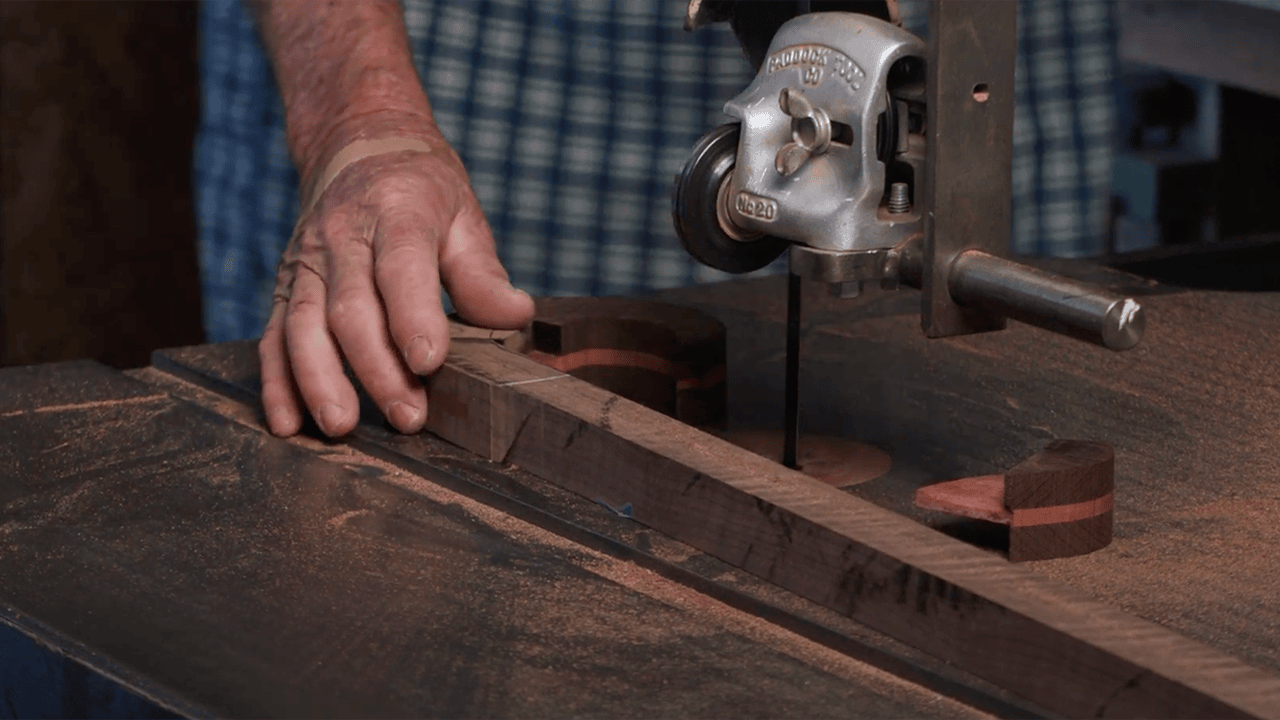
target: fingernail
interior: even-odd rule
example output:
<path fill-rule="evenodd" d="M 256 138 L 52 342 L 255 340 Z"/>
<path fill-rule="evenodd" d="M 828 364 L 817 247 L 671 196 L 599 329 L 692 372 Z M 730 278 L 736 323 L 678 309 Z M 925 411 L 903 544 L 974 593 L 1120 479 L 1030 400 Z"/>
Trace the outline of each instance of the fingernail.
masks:
<path fill-rule="evenodd" d="M 320 411 L 317 421 L 321 428 L 326 434 L 331 436 L 335 434 L 337 428 L 342 424 L 344 413 L 340 407 L 336 404 L 331 403 L 323 407 Z"/>
<path fill-rule="evenodd" d="M 416 432 L 421 426 L 422 410 L 403 402 L 397 401 L 391 404 L 387 412 L 387 416 L 395 427 L 403 432 Z"/>
<path fill-rule="evenodd" d="M 413 372 L 421 372 L 426 368 L 430 367 L 434 358 L 435 350 L 429 340 L 423 335 L 418 335 L 411 340 L 406 355 L 406 361 Z"/>

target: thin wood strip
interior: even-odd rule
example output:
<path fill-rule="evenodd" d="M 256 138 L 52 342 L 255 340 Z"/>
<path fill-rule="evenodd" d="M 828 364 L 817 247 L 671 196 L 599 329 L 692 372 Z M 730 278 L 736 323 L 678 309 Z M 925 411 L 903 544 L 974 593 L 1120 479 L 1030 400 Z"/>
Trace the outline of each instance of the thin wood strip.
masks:
<path fill-rule="evenodd" d="M 957 479 L 924 486 L 916 490 L 913 500 L 917 506 L 924 508 L 1005 525 L 1011 525 L 1013 514 L 1005 503 L 1005 474 L 992 474 Z"/>
<path fill-rule="evenodd" d="M 1058 505 L 1009 509 L 1004 502 L 1005 476 L 1000 474 L 970 477 L 924 486 L 915 493 L 914 502 L 920 507 L 1016 527 L 1024 527 L 1075 522 L 1102 515 L 1113 510 L 1114 492 L 1076 503 L 1066 503 Z"/>
<path fill-rule="evenodd" d="M 537 362 L 565 373 L 570 373 L 584 367 L 633 367 L 660 373 L 674 377 L 677 390 L 696 390 L 710 388 L 724 382 L 726 377 L 726 370 L 723 364 L 714 366 L 701 375 L 692 375 L 688 366 L 648 353 L 608 348 L 590 348 L 561 355 L 555 355 L 531 349 L 526 355 Z"/>
<path fill-rule="evenodd" d="M 428 429 L 492 460 L 511 462 L 788 589 L 959 666 L 1067 716 L 1280 717 L 1280 680 L 1217 650 L 1084 597 L 1045 578 L 604 391 L 485 342 L 455 341 L 446 365 L 430 380 L 432 403 Z"/>
<path fill-rule="evenodd" d="M 1031 508 L 1019 508 L 1012 511 L 1012 527 L 1029 527 L 1043 525 L 1075 522 L 1098 516 L 1111 511 L 1113 507 L 1114 493 L 1109 493 L 1101 497 L 1076 503 L 1062 505 Z"/>
<path fill-rule="evenodd" d="M 529 351 L 528 356 L 535 361 L 566 373 L 588 366 L 623 367 L 638 368 L 678 378 L 684 374 L 676 363 L 659 356 L 638 351 L 609 348 L 588 348 L 561 355 L 555 355 L 535 350 Z"/>

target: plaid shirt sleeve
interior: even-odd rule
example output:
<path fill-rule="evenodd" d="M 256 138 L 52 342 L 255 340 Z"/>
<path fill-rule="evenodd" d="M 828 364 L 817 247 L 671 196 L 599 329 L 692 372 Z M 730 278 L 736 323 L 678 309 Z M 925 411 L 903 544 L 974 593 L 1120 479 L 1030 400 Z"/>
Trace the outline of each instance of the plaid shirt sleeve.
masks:
<path fill-rule="evenodd" d="M 490 0 L 477 2 L 406 0 L 405 15 L 415 60 L 441 129 L 462 157 L 514 283 L 535 294 L 628 294 L 726 277 L 689 259 L 675 238 L 670 215 L 671 183 L 698 137 L 725 120 L 722 105 L 750 82 L 752 72 L 729 28 L 719 24 L 687 34 L 682 28 L 685 3 L 668 0 Z M 297 213 L 297 178 L 287 154 L 280 101 L 252 22 L 237 0 L 211 0 L 201 4 L 202 115 L 196 150 L 195 176 L 206 331 L 213 342 L 257 336 L 266 322 L 276 265 Z M 1037 2 L 1020 3 L 1017 104 L 1014 133 L 1014 233 L 1018 252 L 1081 256 L 1098 251 L 1106 203 L 1113 117 L 1114 9 L 1104 0 Z M 908 28 L 920 29 L 924 3 L 903 3 Z"/>

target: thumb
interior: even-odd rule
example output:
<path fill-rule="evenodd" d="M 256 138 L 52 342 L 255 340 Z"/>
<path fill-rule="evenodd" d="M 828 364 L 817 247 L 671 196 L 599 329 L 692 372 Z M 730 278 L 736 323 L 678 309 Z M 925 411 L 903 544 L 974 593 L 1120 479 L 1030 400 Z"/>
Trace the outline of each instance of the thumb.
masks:
<path fill-rule="evenodd" d="M 528 294 L 512 286 L 507 273 L 497 258 L 495 242 L 478 204 L 458 214 L 451 227 L 440 257 L 440 275 L 457 311 L 467 321 L 478 326 L 496 329 L 518 329 L 530 324 L 534 314 L 534 302 Z"/>

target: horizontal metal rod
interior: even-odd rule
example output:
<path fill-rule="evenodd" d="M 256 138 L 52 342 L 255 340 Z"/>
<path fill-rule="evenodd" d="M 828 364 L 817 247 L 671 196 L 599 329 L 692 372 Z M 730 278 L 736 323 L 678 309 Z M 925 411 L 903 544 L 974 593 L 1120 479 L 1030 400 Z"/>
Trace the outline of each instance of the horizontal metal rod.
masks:
<path fill-rule="evenodd" d="M 958 255 L 952 263 L 948 276 L 949 291 L 954 301 L 962 305 L 993 310 L 1010 318 L 1083 339 L 1114 350 L 1124 350 L 1134 347 L 1140 340 L 1145 328 L 1145 317 L 1141 306 L 1134 299 L 1106 291 L 1094 285 L 1070 279 L 976 250 L 968 250 Z"/>

